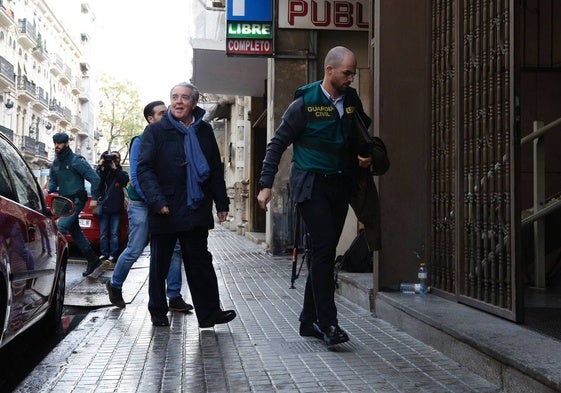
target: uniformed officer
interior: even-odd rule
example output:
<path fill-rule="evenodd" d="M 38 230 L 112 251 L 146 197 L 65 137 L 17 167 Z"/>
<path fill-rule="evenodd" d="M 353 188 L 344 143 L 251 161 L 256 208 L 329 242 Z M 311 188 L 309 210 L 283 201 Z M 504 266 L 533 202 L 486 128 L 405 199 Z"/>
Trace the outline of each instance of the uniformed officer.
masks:
<path fill-rule="evenodd" d="M 88 261 L 86 270 L 81 274 L 85 276 L 89 275 L 101 262 L 99 258 L 92 249 L 90 244 L 79 226 L 79 214 L 83 209 L 88 196 L 85 187 L 84 179 L 90 181 L 92 197 L 90 203 L 90 208 L 97 206 L 98 194 L 100 179 L 96 172 L 83 156 L 74 153 L 69 146 L 69 138 L 67 134 L 62 132 L 53 135 L 53 140 L 55 147 L 55 158 L 50 168 L 49 181 L 47 189 L 49 193 L 58 192 L 58 194 L 68 198 L 74 202 L 76 207 L 75 211 L 72 215 L 59 218 L 57 225 L 59 230 L 63 234 L 70 233 L 76 245 Z"/>

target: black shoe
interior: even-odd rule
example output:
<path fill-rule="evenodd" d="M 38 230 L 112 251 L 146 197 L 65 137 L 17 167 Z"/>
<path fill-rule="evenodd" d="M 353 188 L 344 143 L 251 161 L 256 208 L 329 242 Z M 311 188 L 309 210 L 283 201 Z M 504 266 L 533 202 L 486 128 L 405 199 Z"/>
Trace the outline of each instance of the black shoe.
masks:
<path fill-rule="evenodd" d="M 301 322 L 300 325 L 299 332 L 300 336 L 305 337 L 314 337 L 319 339 L 323 339 L 324 336 L 323 333 L 315 323 L 307 323 Z"/>
<path fill-rule="evenodd" d="M 339 344 L 349 341 L 349 338 L 346 332 L 345 332 L 337 325 L 332 325 L 322 330 L 323 334 L 323 339 L 325 343 L 328 347 Z"/>
<path fill-rule="evenodd" d="M 169 321 L 167 317 L 168 316 L 156 316 L 152 315 L 151 318 L 152 324 L 155 326 L 169 326 Z"/>
<path fill-rule="evenodd" d="M 82 276 L 88 276 L 94 272 L 101 264 L 101 262 L 97 257 L 94 259 L 88 260 L 87 266 L 86 270 L 82 272 Z"/>
<path fill-rule="evenodd" d="M 182 312 L 188 312 L 192 310 L 193 310 L 193 306 L 190 304 L 186 303 L 183 299 L 181 295 L 178 296 L 170 299 L 169 300 L 169 308 L 171 311 Z"/>
<path fill-rule="evenodd" d="M 236 316 L 236 312 L 232 310 L 228 310 L 224 311 L 220 310 L 213 313 L 210 317 L 203 321 L 199 322 L 199 328 L 208 328 L 212 327 L 217 324 L 222 324 L 227 323 L 233 320 Z"/>
<path fill-rule="evenodd" d="M 122 297 L 122 290 L 114 287 L 110 284 L 110 280 L 109 280 L 107 281 L 106 282 L 106 287 L 109 297 L 110 302 L 115 306 L 121 308 L 125 308 L 126 304 L 123 298 Z"/>

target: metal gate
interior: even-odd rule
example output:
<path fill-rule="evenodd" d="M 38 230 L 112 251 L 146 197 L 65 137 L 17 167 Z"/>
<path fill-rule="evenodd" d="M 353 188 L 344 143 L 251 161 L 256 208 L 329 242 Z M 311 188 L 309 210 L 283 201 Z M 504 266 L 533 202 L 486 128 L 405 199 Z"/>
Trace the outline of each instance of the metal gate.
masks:
<path fill-rule="evenodd" d="M 515 283 L 516 237 L 519 219 L 515 209 L 516 137 L 513 84 L 513 0 L 432 0 L 432 148 L 431 154 L 432 220 L 432 252 L 431 275 L 435 292 L 508 319 L 517 320 L 519 304 L 515 295 L 517 288 Z"/>

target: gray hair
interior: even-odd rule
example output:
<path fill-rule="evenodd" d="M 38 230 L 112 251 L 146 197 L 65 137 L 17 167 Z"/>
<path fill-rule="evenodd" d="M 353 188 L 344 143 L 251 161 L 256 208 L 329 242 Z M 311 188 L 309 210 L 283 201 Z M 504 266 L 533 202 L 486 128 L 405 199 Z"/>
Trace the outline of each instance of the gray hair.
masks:
<path fill-rule="evenodd" d="M 198 103 L 199 97 L 200 97 L 200 93 L 197 87 L 194 85 L 190 83 L 186 82 L 182 82 L 173 86 L 170 91 L 170 98 L 173 91 L 176 87 L 186 87 L 190 89 L 192 93 L 192 98 L 194 101 L 194 103 Z"/>

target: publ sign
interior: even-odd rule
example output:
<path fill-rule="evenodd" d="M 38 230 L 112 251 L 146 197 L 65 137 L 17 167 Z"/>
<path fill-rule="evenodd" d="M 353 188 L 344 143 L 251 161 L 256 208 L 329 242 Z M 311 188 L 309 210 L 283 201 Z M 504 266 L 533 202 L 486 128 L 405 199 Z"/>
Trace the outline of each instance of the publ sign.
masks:
<path fill-rule="evenodd" d="M 351 30 L 368 30 L 369 8 L 369 0 L 279 0 L 279 28 L 308 29 Z"/>

